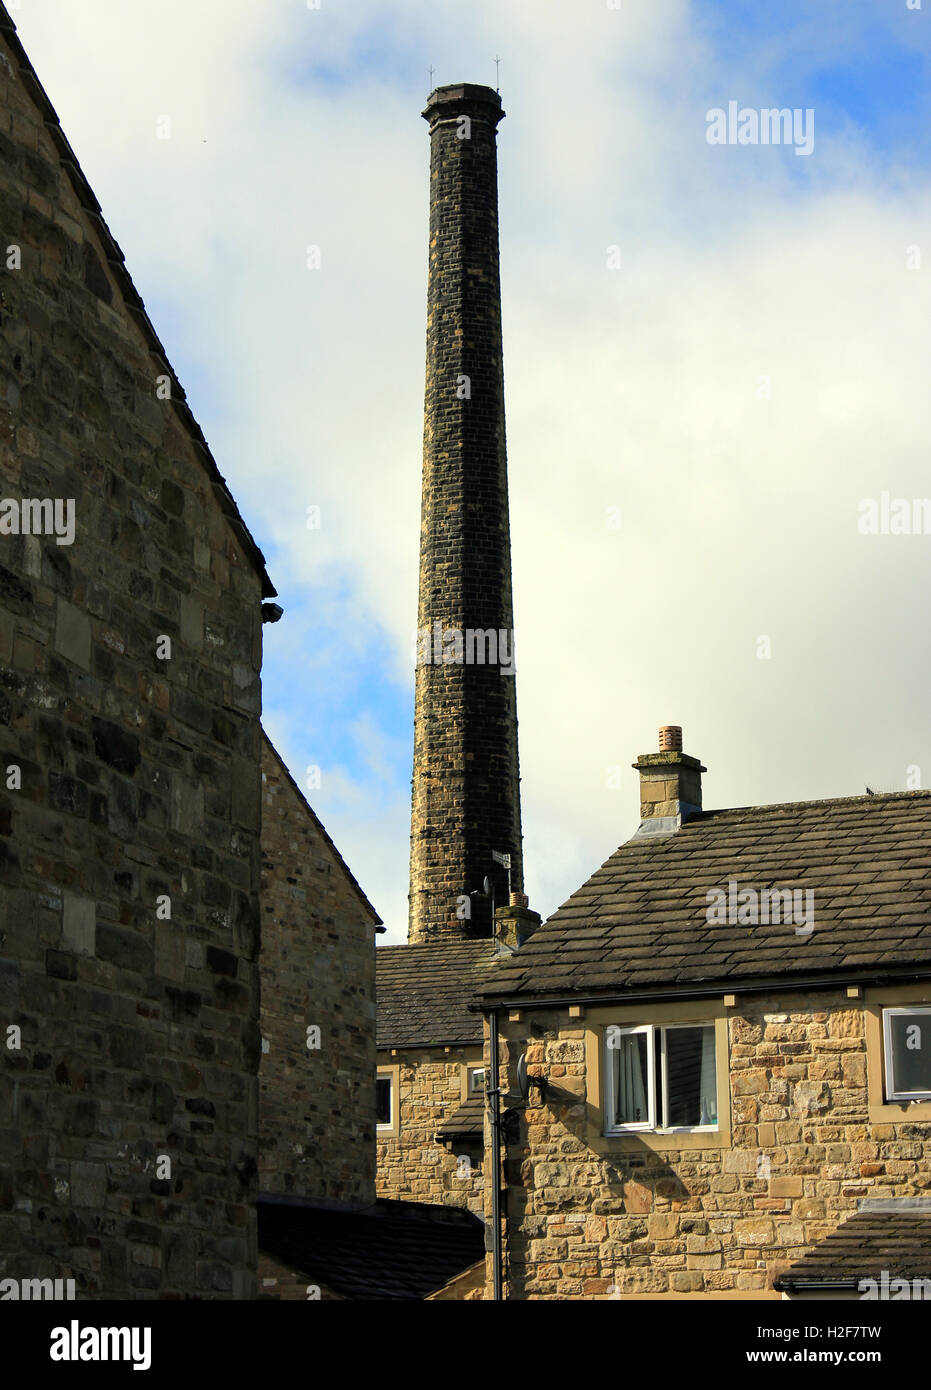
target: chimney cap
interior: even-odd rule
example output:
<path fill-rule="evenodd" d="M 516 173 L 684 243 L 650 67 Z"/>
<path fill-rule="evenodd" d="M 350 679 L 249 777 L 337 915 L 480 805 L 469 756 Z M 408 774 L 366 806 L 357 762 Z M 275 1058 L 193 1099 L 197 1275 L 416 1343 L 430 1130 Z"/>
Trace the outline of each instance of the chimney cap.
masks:
<path fill-rule="evenodd" d="M 659 751 L 683 751 L 682 726 L 666 725 L 659 728 Z"/>
<path fill-rule="evenodd" d="M 485 85 L 459 82 L 435 87 L 428 96 L 426 108 L 422 113 L 424 119 L 430 120 L 432 116 L 442 113 L 450 115 L 465 106 L 490 108 L 489 113 L 496 123 L 505 115 L 500 94 L 495 90 Z M 470 114 L 467 110 L 464 114 Z"/>

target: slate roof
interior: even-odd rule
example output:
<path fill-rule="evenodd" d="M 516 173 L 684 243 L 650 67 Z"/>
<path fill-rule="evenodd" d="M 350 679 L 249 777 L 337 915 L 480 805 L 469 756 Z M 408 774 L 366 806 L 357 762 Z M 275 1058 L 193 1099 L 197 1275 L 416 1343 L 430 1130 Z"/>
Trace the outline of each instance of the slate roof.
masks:
<path fill-rule="evenodd" d="M 128 312 L 136 324 L 161 372 L 170 378 L 171 403 L 188 435 L 212 485 L 213 493 L 251 564 L 261 580 L 263 598 L 273 598 L 277 592 L 268 575 L 263 555 L 245 523 L 188 404 L 184 393 L 125 264 L 125 257 L 103 218 L 101 207 L 60 124 L 59 119 L 19 39 L 10 14 L 0 0 L 0 31 L 9 46 L 21 83 L 38 109 L 68 178 L 101 243 L 110 271 L 117 283 Z"/>
<path fill-rule="evenodd" d="M 472 1138 L 482 1139 L 484 1134 L 484 1095 L 475 1095 L 469 1097 L 458 1109 L 437 1127 L 436 1134 L 437 1139 Z"/>
<path fill-rule="evenodd" d="M 673 994 L 715 983 L 739 987 L 827 974 L 866 978 L 880 974 L 931 973 L 931 792 L 913 792 L 706 812 L 692 817 L 672 836 L 635 838 L 619 848 L 513 956 L 501 960 L 480 991 L 488 1004 L 500 998 L 607 994 L 652 990 Z M 813 889 L 814 920 L 811 935 L 798 935 L 792 923 L 763 925 L 711 924 L 706 918 L 709 888 L 728 890 L 729 879 L 739 888 Z"/>
<path fill-rule="evenodd" d="M 774 1288 L 787 1292 L 821 1286 L 856 1288 L 860 1280 L 868 1278 L 879 1281 L 885 1270 L 890 1278 L 931 1279 L 931 1208 L 910 1210 L 900 1208 L 892 1201 L 884 1203 L 877 1201 L 849 1218 L 774 1280 Z"/>
<path fill-rule="evenodd" d="M 482 1043 L 483 1023 L 480 1013 L 470 1012 L 468 1006 L 495 958 L 495 944 L 490 938 L 445 944 L 380 946 L 376 952 L 377 1048 Z"/>
<path fill-rule="evenodd" d="M 484 1257 L 484 1225 L 478 1217 L 462 1209 L 383 1199 L 361 1211 L 320 1207 L 310 1202 L 261 1194 L 258 1200 L 258 1249 L 297 1270 L 310 1281 L 352 1300 L 422 1300 Z"/>

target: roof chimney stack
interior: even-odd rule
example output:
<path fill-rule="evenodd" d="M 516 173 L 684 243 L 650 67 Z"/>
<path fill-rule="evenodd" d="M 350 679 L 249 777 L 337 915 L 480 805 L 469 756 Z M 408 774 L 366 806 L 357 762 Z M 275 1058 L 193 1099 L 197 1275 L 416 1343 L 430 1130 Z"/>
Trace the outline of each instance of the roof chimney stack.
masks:
<path fill-rule="evenodd" d="M 526 894 L 519 892 L 511 892 L 509 905 L 497 908 L 495 914 L 495 934 L 497 955 L 508 954 L 518 949 L 533 933 L 541 923 L 542 919 L 539 913 L 529 909 L 529 899 Z"/>
<path fill-rule="evenodd" d="M 659 729 L 659 752 L 641 755 L 632 766 L 640 773 L 640 809 L 641 823 L 635 837 L 674 834 L 688 818 L 702 811 L 701 774 L 707 771 L 700 761 L 683 753 L 682 730 L 680 726 L 666 725 Z"/>

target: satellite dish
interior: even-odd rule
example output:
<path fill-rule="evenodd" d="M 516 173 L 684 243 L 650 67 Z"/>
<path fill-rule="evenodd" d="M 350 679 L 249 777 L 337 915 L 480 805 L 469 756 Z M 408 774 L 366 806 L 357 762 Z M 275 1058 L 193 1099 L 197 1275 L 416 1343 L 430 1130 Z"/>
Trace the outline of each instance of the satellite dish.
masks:
<path fill-rule="evenodd" d="M 548 1090 L 548 1084 L 544 1077 L 535 1075 L 529 1076 L 527 1068 L 526 1052 L 519 1057 L 516 1070 L 517 1076 L 517 1091 L 508 1093 L 505 1099 L 516 1101 L 521 1100 L 525 1105 L 529 1103 L 530 1092 L 532 1087 L 536 1087 L 539 1092 L 539 1103 L 543 1104 Z"/>
<path fill-rule="evenodd" d="M 520 1055 L 517 1066 L 517 1079 L 518 1089 L 521 1097 L 524 1102 L 528 1101 L 530 1086 L 527 1070 L 526 1053 Z"/>

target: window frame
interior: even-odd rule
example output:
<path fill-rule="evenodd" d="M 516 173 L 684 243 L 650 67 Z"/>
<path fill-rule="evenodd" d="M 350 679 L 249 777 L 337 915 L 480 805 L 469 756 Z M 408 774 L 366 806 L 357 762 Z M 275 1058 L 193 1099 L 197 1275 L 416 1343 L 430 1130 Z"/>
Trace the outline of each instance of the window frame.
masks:
<path fill-rule="evenodd" d="M 484 1098 L 486 1091 L 487 1081 L 486 1066 L 482 1064 L 466 1064 L 466 1097 L 471 1098 L 478 1095 Z M 482 1080 L 479 1087 L 473 1089 L 473 1079 L 477 1074 L 481 1074 Z"/>
<path fill-rule="evenodd" d="M 911 1005 L 903 1004 L 883 1006 L 881 1011 L 883 1096 L 886 1103 L 898 1105 L 923 1104 L 931 1103 L 931 1088 L 923 1091 L 896 1091 L 894 1084 L 894 1049 L 891 1031 L 892 1016 L 905 1014 L 909 1015 L 922 1014 L 927 1016 L 931 1027 L 931 1004 L 919 1003 Z"/>
<path fill-rule="evenodd" d="M 376 1117 L 375 1126 L 376 1140 L 398 1137 L 399 1131 L 400 1091 L 400 1064 L 389 1064 L 387 1065 L 377 1065 L 375 1081 L 388 1081 L 390 1086 L 390 1121 L 386 1123 L 379 1123 Z"/>
<path fill-rule="evenodd" d="M 608 1103 L 605 1116 L 605 1135 L 637 1133 L 645 1131 L 656 1132 L 655 1060 L 654 1043 L 654 1024 L 641 1024 L 636 1025 L 608 1025 L 604 1031 L 605 1075 L 605 1093 Z M 608 1047 L 607 1036 L 609 1027 L 617 1027 L 619 1036 L 647 1034 L 647 1120 L 620 1123 L 615 1120 L 615 1106 L 616 1058 L 621 1049 Z"/>
<path fill-rule="evenodd" d="M 692 1150 L 723 1150 L 732 1148 L 731 1045 L 731 1019 L 739 1013 L 732 999 L 723 994 L 700 999 L 667 999 L 654 1002 L 617 1000 L 610 1003 L 582 1006 L 578 1015 L 567 1015 L 566 1028 L 581 1028 L 584 1041 L 585 1141 L 593 1152 L 602 1156 L 619 1158 L 627 1153 L 641 1155 L 648 1150 L 658 1155 L 677 1155 Z M 608 1025 L 620 1026 L 641 1024 L 646 1019 L 656 1024 L 679 1023 L 706 1024 L 711 1020 L 715 1026 L 718 1130 L 708 1133 L 659 1133 L 646 1131 L 605 1134 L 608 1101 L 605 1074 L 605 1030 Z"/>
<path fill-rule="evenodd" d="M 661 1136 L 704 1134 L 717 1134 L 721 1132 L 721 1116 L 718 1092 L 718 1031 L 715 1018 L 682 1022 L 661 1022 L 645 1024 L 607 1024 L 603 1032 L 603 1063 L 605 1082 L 604 1136 L 608 1138 L 645 1133 Z M 683 1028 L 712 1029 L 714 1043 L 715 1098 L 718 1118 L 713 1125 L 671 1126 L 661 1122 L 667 1118 L 669 1091 L 667 1073 L 666 1031 Z M 647 1033 L 648 1059 L 648 1120 L 641 1122 L 619 1123 L 614 1119 L 615 1095 L 615 1059 L 619 1049 L 607 1046 L 607 1032 L 610 1027 L 617 1027 L 619 1035 Z M 662 1082 L 662 1115 L 657 1113 L 656 1078 L 657 1059 L 659 1063 Z M 659 1035 L 659 1054 L 655 1051 Z"/>

